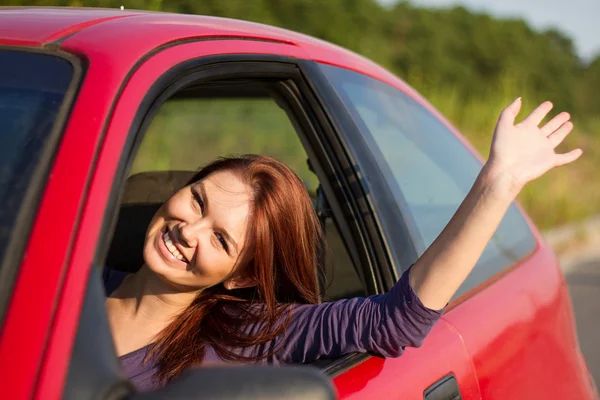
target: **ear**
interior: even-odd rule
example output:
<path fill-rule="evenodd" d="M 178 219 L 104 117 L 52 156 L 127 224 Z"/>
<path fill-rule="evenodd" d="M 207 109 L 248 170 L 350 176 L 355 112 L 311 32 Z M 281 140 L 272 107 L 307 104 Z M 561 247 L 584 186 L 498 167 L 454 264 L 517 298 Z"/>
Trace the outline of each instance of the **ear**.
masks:
<path fill-rule="evenodd" d="M 247 288 L 256 286 L 256 283 L 253 278 L 236 276 L 230 278 L 223 282 L 225 288 L 228 290 Z"/>

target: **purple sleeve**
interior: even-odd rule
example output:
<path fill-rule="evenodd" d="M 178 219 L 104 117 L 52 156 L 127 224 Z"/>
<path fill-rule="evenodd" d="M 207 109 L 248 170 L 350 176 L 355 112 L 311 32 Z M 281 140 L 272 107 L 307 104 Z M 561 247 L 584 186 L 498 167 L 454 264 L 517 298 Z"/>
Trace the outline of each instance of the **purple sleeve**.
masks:
<path fill-rule="evenodd" d="M 310 362 L 322 357 L 336 357 L 353 352 L 374 353 L 389 357 L 397 357 L 401 355 L 405 346 L 419 347 L 433 326 L 441 317 L 443 310 L 431 310 L 424 306 L 413 291 L 409 283 L 409 269 L 388 293 L 364 298 L 355 298 L 316 305 L 301 305 L 295 306 L 292 319 L 286 331 L 285 339 L 276 355 L 277 362 L 286 363 L 299 363 Z"/>

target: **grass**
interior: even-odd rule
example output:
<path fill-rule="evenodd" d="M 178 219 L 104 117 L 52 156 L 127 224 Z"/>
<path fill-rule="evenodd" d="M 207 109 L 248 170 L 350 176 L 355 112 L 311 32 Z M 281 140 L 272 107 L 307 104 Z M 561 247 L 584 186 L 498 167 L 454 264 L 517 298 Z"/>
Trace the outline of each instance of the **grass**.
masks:
<path fill-rule="evenodd" d="M 563 144 L 557 148 L 557 152 L 565 152 L 578 147 L 584 150 L 583 156 L 575 163 L 555 169 L 525 187 L 518 199 L 528 214 L 540 229 L 547 229 L 571 222 L 583 220 L 600 212 L 600 127 L 600 115 L 599 117 L 573 118 L 575 128 Z M 511 82 L 505 82 L 494 89 L 485 101 L 465 100 L 459 99 L 455 91 L 449 90 L 433 90 L 429 93 L 424 93 L 428 100 L 458 128 L 486 159 L 489 154 L 489 148 L 495 123 L 501 110 L 521 94 L 524 99 L 524 105 L 520 117 L 525 116 L 541 101 L 534 96 L 524 92 L 516 85 Z"/>

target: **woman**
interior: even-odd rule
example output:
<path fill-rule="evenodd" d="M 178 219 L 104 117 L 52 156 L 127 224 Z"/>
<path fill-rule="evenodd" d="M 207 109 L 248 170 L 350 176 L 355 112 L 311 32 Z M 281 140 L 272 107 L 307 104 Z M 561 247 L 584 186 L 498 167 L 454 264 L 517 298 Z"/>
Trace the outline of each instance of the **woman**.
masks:
<path fill-rule="evenodd" d="M 137 273 L 126 277 L 114 271 L 105 271 L 105 282 L 109 297 L 106 304 L 117 351 L 127 374 L 140 389 L 161 386 L 190 366 L 224 361 L 288 363 L 309 362 L 322 357 L 333 357 L 352 352 L 370 352 L 393 357 L 401 355 L 404 346 L 418 346 L 441 315 L 444 307 L 475 265 L 510 204 L 525 184 L 553 168 L 576 160 L 583 153 L 578 149 L 565 154 L 555 154 L 554 149 L 573 130 L 568 113 L 561 113 L 540 128 L 540 123 L 553 107 L 550 102 L 543 103 L 522 122 L 514 124 L 522 102 L 518 98 L 502 112 L 495 130 L 489 159 L 457 212 L 437 239 L 389 292 L 382 295 L 319 304 L 316 264 L 322 241 L 319 224 L 303 184 L 286 166 L 268 157 L 254 156 L 218 160 L 202 169 L 187 186 L 175 193 L 157 212 L 148 228 L 144 248 L 145 263 Z"/>

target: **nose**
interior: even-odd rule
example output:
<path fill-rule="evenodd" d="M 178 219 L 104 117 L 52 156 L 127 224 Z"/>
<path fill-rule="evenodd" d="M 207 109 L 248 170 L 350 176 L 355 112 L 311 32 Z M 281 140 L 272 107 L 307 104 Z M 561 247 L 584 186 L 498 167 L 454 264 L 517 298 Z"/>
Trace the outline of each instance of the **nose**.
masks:
<path fill-rule="evenodd" d="M 207 224 L 202 220 L 192 222 L 182 222 L 176 226 L 177 235 L 180 240 L 188 247 L 197 247 L 199 238 L 202 232 L 207 229 Z"/>

